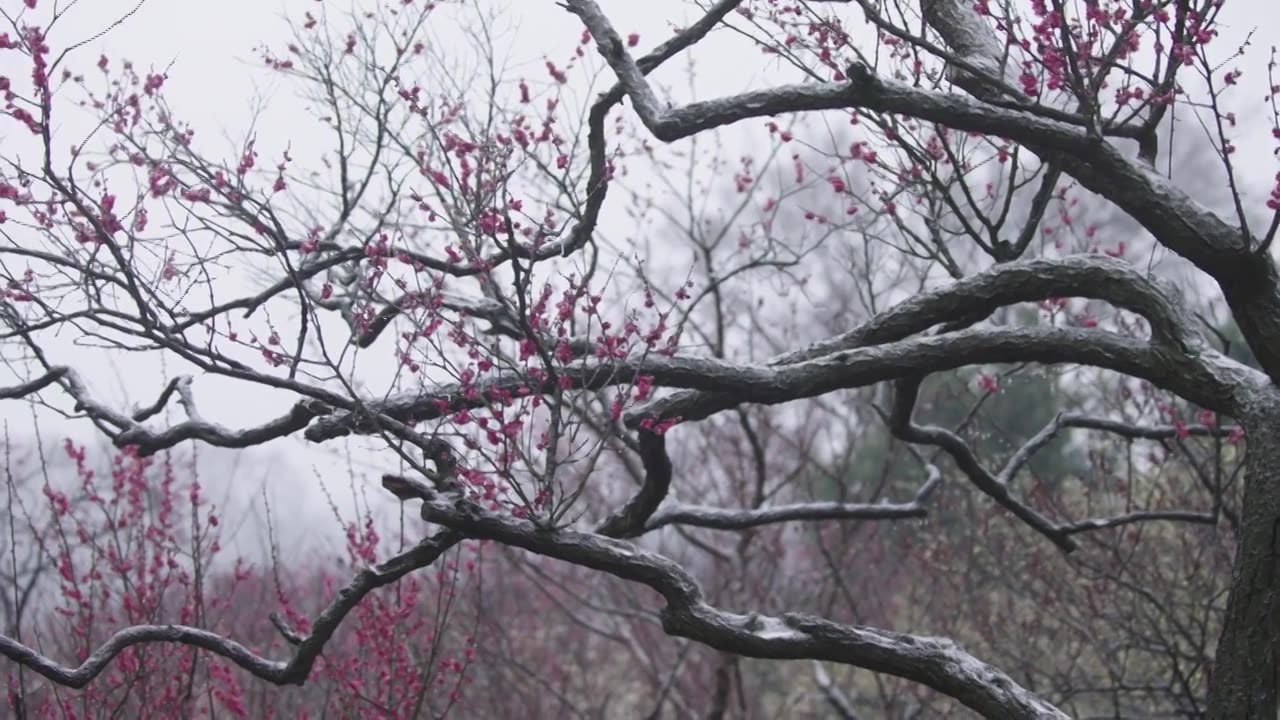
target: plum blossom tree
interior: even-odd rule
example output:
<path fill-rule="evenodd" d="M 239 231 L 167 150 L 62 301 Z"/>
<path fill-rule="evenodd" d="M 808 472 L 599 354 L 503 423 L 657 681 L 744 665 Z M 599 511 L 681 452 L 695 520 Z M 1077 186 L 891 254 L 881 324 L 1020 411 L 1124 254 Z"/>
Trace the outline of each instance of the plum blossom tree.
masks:
<path fill-rule="evenodd" d="M 1219 48 L 1222 19 L 1249 6 L 1224 0 L 819 1 L 718 0 L 650 50 L 591 0 L 561 3 L 582 25 L 577 43 L 549 49 L 536 77 L 504 75 L 490 16 L 474 3 L 372 2 L 344 17 L 317 4 L 302 12 L 285 47 L 261 50 L 266 66 L 298 83 L 327 142 L 319 153 L 249 134 L 230 154 L 216 149 L 164 99 L 169 75 L 104 56 L 79 69 L 81 42 L 55 39 L 70 8 L 28 0 L 5 8 L 0 50 L 25 64 L 29 78 L 1 77 L 6 131 L 31 139 L 6 159 L 0 184 L 5 336 L 18 377 L 0 397 L 43 402 L 89 423 L 134 463 L 189 443 L 241 449 L 296 435 L 318 444 L 359 437 L 388 465 L 380 486 L 421 513 L 412 541 L 390 549 L 351 525 L 352 576 L 326 586 L 323 606 L 281 613 L 272 650 L 178 602 L 179 623 L 144 614 L 114 618 L 124 626 L 55 656 L 16 632 L 0 638 L 0 655 L 55 686 L 90 688 L 120 663 L 136 668 L 138 648 L 177 644 L 274 685 L 304 685 L 341 654 L 340 628 L 385 641 L 397 683 L 413 683 L 415 655 L 391 641 L 394 622 L 426 632 L 379 595 L 468 541 L 482 541 L 648 588 L 663 633 L 715 651 L 712 710 L 724 716 L 740 658 L 810 661 L 831 709 L 851 718 L 854 705 L 829 668 L 851 666 L 925 687 L 987 717 L 1065 718 L 1079 700 L 1035 682 L 1036 670 L 991 662 L 1017 657 L 995 629 L 1056 594 L 1034 584 L 1001 612 L 972 612 L 992 646 L 982 659 L 948 638 L 878 628 L 909 618 L 889 610 L 838 623 L 766 579 L 812 571 L 834 598 L 853 596 L 828 546 L 921 520 L 962 481 L 984 498 L 984 524 L 1017 523 L 1055 553 L 1079 553 L 1083 539 L 1109 534 L 1118 553 L 1153 535 L 1150 573 L 1090 556 L 1093 585 L 1062 588 L 1103 617 L 1096 588 L 1154 582 L 1182 557 L 1209 576 L 1214 560 L 1235 553 L 1226 608 L 1190 598 L 1221 631 L 1215 646 L 1180 637 L 1168 652 L 1213 669 L 1179 676 L 1189 712 L 1213 718 L 1274 717 L 1280 668 L 1280 579 L 1272 546 L 1279 513 L 1280 281 L 1270 248 L 1280 222 L 1280 186 L 1250 178 L 1236 148 L 1280 143 L 1276 80 L 1262 103 L 1236 97 L 1251 46 Z M 693 55 L 718 28 L 747 39 L 796 81 L 700 101 L 666 102 L 650 76 L 675 57 Z M 1161 476 L 1162 462 L 1096 444 L 1086 475 L 1129 463 L 1121 502 L 1042 477 L 1034 458 L 1080 430 L 1182 447 L 1188 471 Z M 92 347 L 165 356 L 188 372 L 158 386 L 156 401 L 127 411 L 102 400 L 58 343 L 66 332 Z M 1026 365 L 1072 369 L 1042 396 L 1064 404 L 1041 428 L 1013 428 L 1009 447 L 976 441 L 966 429 L 986 399 L 1003 393 Z M 231 428 L 202 416 L 197 391 L 207 378 L 290 397 L 289 408 L 250 427 Z M 872 491 L 829 472 L 857 452 L 839 428 L 881 422 L 903 478 Z M 1214 152 L 1228 200 L 1202 203 L 1173 177 L 1173 143 L 1194 120 Z M 971 371 L 974 413 L 928 422 L 930 378 Z M 683 216 L 642 178 L 682 154 L 692 165 Z M 706 150 L 719 129 L 755 121 L 759 151 L 728 163 Z M 1246 364 L 1205 338 L 1222 332 L 1205 313 L 1226 310 L 1257 364 Z M 934 551 L 920 567 L 936 592 L 965 571 Z M 61 135 L 62 118 L 76 112 L 97 118 L 87 138 Z M 573 81 L 596 70 L 607 87 L 584 103 Z M 828 499 L 805 494 L 802 478 L 825 470 Z M 797 323 L 800 293 L 829 317 Z M 687 238 L 693 261 L 678 260 L 663 232 Z M 654 683 L 680 707 L 675 668 Z M 970 566 L 999 578 L 999 560 L 981 556 Z M 468 28 L 443 49 L 437 27 Z M 958 639 L 972 634 L 961 613 L 947 626 Z M 1158 639 L 1184 616 L 1151 625 Z M 989 547 L 1018 544 L 996 532 Z M 636 656 L 657 657 L 633 637 Z"/>

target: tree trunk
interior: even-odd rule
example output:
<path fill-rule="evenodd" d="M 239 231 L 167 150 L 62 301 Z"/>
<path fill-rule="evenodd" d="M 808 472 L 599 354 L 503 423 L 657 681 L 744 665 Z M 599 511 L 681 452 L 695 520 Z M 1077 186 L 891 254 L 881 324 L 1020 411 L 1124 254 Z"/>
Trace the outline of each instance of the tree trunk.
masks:
<path fill-rule="evenodd" d="M 1243 422 L 1247 433 L 1245 484 L 1240 541 L 1235 562 L 1224 627 L 1217 650 L 1211 679 L 1208 717 L 1212 720 L 1274 720 L 1277 716 L 1277 688 L 1280 666 L 1280 394 L 1272 391 L 1272 397 L 1260 401 L 1260 412 Z"/>

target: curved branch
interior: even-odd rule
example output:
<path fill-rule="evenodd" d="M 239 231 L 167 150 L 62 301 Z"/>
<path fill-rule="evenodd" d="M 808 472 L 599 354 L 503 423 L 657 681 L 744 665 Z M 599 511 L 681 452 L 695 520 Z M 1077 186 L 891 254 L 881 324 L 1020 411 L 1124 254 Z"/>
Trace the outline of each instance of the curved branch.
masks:
<path fill-rule="evenodd" d="M 1057 436 L 1064 424 L 1064 413 L 1058 413 L 1044 428 L 1025 442 L 1011 457 L 995 479 L 998 483 L 1007 487 L 1011 485 L 1018 472 L 1029 462 L 1033 456 L 1045 447 Z"/>
<path fill-rule="evenodd" d="M 1058 297 L 1081 297 L 1100 300 L 1142 315 L 1152 327 L 1152 340 L 1168 348 L 1169 359 L 1209 382 L 1225 397 L 1239 381 L 1258 387 L 1266 382 L 1260 373 L 1210 350 L 1194 330 L 1194 323 L 1169 289 L 1137 272 L 1130 263 L 1101 256 L 1073 256 L 1056 260 L 1032 260 L 999 265 L 941 289 L 918 295 L 876 316 L 854 330 L 767 361 L 769 365 L 790 365 L 837 352 L 897 341 L 940 324 L 964 317 L 982 318 L 1003 306 Z M 645 418 L 678 417 L 686 420 L 703 418 L 738 404 L 741 400 L 729 394 L 714 395 L 703 392 L 685 392 L 672 394 L 626 413 L 626 424 L 634 427 Z M 1179 383 L 1186 390 L 1194 392 L 1195 386 Z"/>
<path fill-rule="evenodd" d="M 1167 289 L 1140 273 L 1127 262 L 1102 256 L 1080 255 L 1054 260 L 1032 260 L 1003 264 L 931 292 L 920 294 L 879 314 L 857 328 L 804 349 L 780 355 L 768 361 L 771 366 L 811 360 L 833 352 L 897 341 L 960 317 L 984 318 L 999 307 L 1057 297 L 1079 297 L 1101 300 L 1143 316 L 1151 325 L 1153 337 L 1187 353 L 1202 349 L 1204 344 L 1194 330 L 1195 324 Z M 634 426 L 645 417 L 703 417 L 736 404 L 730 396 L 713 397 L 696 393 L 678 393 L 627 413 L 627 424 Z"/>
<path fill-rule="evenodd" d="M 56 367 L 42 375 L 30 381 L 13 386 L 0 389 L 0 399 L 15 399 L 24 397 L 37 392 L 62 379 L 69 369 L 65 367 Z"/>
<path fill-rule="evenodd" d="M 188 440 L 200 440 L 214 446 L 229 448 L 247 448 L 290 435 L 307 427 L 313 419 L 333 412 L 332 406 L 314 398 L 301 399 L 284 415 L 254 427 L 236 430 L 203 420 L 199 415 L 190 391 L 191 378 L 183 376 L 170 381 L 153 404 L 129 414 L 117 412 L 93 399 L 86 385 L 74 369 L 64 366 L 55 366 L 39 378 L 14 386 L 0 389 L 0 399 L 16 399 L 28 396 L 56 383 L 75 401 L 76 411 L 82 411 L 96 421 L 117 447 L 136 446 L 142 455 L 150 455 Z M 176 392 L 189 419 L 163 430 L 151 430 L 140 423 L 158 413 Z"/>
<path fill-rule="evenodd" d="M 1068 524 L 1061 526 L 1061 530 L 1066 534 L 1074 534 L 1115 527 L 1141 522 L 1161 521 L 1186 522 L 1197 524 L 1215 525 L 1218 519 L 1214 514 L 1185 511 L 1138 511 L 1112 517 L 1086 520 Z"/>
<path fill-rule="evenodd" d="M 868 68 L 856 64 L 847 70 L 848 82 L 784 86 L 670 109 L 659 102 L 604 13 L 593 0 L 565 0 L 589 28 L 600 51 L 620 79 L 644 124 L 657 138 L 668 142 L 748 118 L 797 112 L 857 108 L 917 118 L 959 130 L 1000 136 L 1023 144 L 1138 220 L 1158 241 L 1188 259 L 1218 281 L 1254 354 L 1271 378 L 1280 378 L 1280 353 L 1268 339 L 1280 338 L 1280 274 L 1271 256 L 1254 252 L 1252 239 L 1240 228 L 1232 226 L 1144 163 L 1131 160 L 1108 141 L 1072 124 L 1039 117 L 1032 112 L 1001 106 L 1000 90 L 990 83 L 962 71 L 955 81 L 976 98 L 923 90 L 875 76 Z M 1002 69 L 1002 47 L 990 26 L 967 3 L 956 0 L 930 0 L 924 4 L 929 23 L 965 63 L 990 71 Z"/>
<path fill-rule="evenodd" d="M 767 506 L 749 509 L 734 509 L 674 502 L 663 507 L 645 521 L 642 532 L 646 533 L 668 525 L 682 525 L 709 529 L 737 531 L 774 523 L 823 520 L 899 520 L 927 517 L 928 511 L 924 505 L 942 480 L 941 472 L 934 465 L 927 465 L 927 479 L 910 502 L 866 504 L 833 502 L 814 502 Z M 628 537 L 639 536 L 638 532 Z"/>
<path fill-rule="evenodd" d="M 1012 495 L 1007 485 L 994 476 L 983 466 L 967 443 L 958 435 L 942 427 L 915 425 L 912 419 L 922 376 L 901 379 L 894 384 L 894 401 L 887 423 L 891 433 L 905 442 L 935 446 L 946 452 L 960 469 L 978 489 L 1004 507 L 1030 527 L 1043 535 L 1065 552 L 1073 552 L 1077 546 L 1058 525 Z"/>
<path fill-rule="evenodd" d="M 200 419 L 196 417 L 162 430 L 155 431 L 139 426 L 133 427 L 118 434 L 113 441 L 117 447 L 132 445 L 137 446 L 139 453 L 145 456 L 174 446 L 186 440 L 200 440 L 212 446 L 227 448 L 245 448 L 257 446 L 278 438 L 286 437 L 307 427 L 313 419 L 329 414 L 334 408 L 316 399 L 305 399 L 295 403 L 287 413 L 257 426 L 241 429 L 234 429 Z"/>
<path fill-rule="evenodd" d="M 645 472 L 643 483 L 636 495 L 601 524 L 596 532 L 604 536 L 617 538 L 636 537 L 653 528 L 649 526 L 649 521 L 668 494 L 672 478 L 672 465 L 666 450 L 664 436 L 647 429 L 641 429 L 638 433 L 638 450 Z"/>
<path fill-rule="evenodd" d="M 325 645 L 349 612 L 373 590 L 393 583 L 409 573 L 427 566 L 463 538 L 457 532 L 445 531 L 423 540 L 412 548 L 374 567 L 362 570 L 339 592 L 337 597 L 316 619 L 310 634 L 297 640 L 293 656 L 287 661 L 269 660 L 258 655 L 238 642 L 206 630 L 180 625 L 141 625 L 120 630 L 90 654 L 78 667 L 61 665 L 20 642 L 0 635 L 0 654 L 60 685 L 82 689 L 103 671 L 119 653 L 135 645 L 163 642 L 184 644 L 202 649 L 227 659 L 255 676 L 278 685 L 303 684 Z"/>
<path fill-rule="evenodd" d="M 202 629 L 176 625 L 144 625 L 126 628 L 118 631 L 92 653 L 77 667 L 64 666 L 42 655 L 35 650 L 7 636 L 0 636 L 0 655 L 39 674 L 57 684 L 74 688 L 83 688 L 101 673 L 119 653 L 135 645 L 154 643 L 178 643 L 203 649 L 230 660 L 243 669 L 256 676 L 278 684 L 289 682 L 283 676 L 288 663 L 262 658 L 236 641 Z"/>
<path fill-rule="evenodd" d="M 735 363 L 704 357 L 665 357 L 647 354 L 614 361 L 584 362 L 556 370 L 560 381 L 569 387 L 593 390 L 629 383 L 641 375 L 651 376 L 657 386 L 717 392 L 714 404 L 702 400 L 690 404 L 683 394 L 657 401 L 645 408 L 648 415 L 695 421 L 741 403 L 777 404 L 918 374 L 942 371 L 975 364 L 1026 362 L 1096 366 L 1138 377 L 1174 391 L 1210 409 L 1228 409 L 1236 404 L 1235 390 L 1198 358 L 1164 352 L 1144 342 L 1097 329 L 1040 327 L 1032 328 L 982 328 L 836 352 L 803 362 L 777 366 Z M 560 387 L 546 380 L 539 386 L 523 373 L 507 373 L 467 387 L 456 384 L 438 386 L 422 392 L 362 403 L 369 411 L 405 423 L 436 419 L 464 408 L 477 408 L 523 388 L 546 395 Z M 342 411 L 320 418 L 308 428 L 304 436 L 315 443 L 353 433 L 372 433 L 377 427 L 361 413 Z"/>
<path fill-rule="evenodd" d="M 148 406 L 137 409 L 131 416 L 135 422 L 142 422 L 159 413 L 167 404 L 173 395 L 178 389 L 180 384 L 189 384 L 191 380 L 188 376 L 179 376 L 172 379 L 161 392 L 155 402 Z"/>
<path fill-rule="evenodd" d="M 1195 329 L 1196 323 L 1177 299 L 1177 290 L 1159 279 L 1146 276 L 1126 261 L 1101 255 L 1073 255 L 1057 259 L 1038 259 L 1001 264 L 934 291 L 917 295 L 874 317 L 857 329 L 799 352 L 779 358 L 783 362 L 792 362 L 812 353 L 823 354 L 839 349 L 900 339 L 957 318 L 971 315 L 985 317 L 1001 307 L 1059 297 L 1073 297 L 1100 300 L 1142 316 L 1151 326 L 1153 339 L 1190 352 L 1204 343 Z"/>
<path fill-rule="evenodd" d="M 658 100 L 639 65 L 628 54 L 620 36 L 594 0 L 566 0 L 567 7 L 581 18 L 595 40 L 597 48 L 618 77 L 642 122 L 659 140 L 670 142 L 746 119 L 805 111 L 859 108 L 907 115 L 965 130 L 995 134 L 1019 141 L 1049 143 L 1062 152 L 1082 152 L 1096 144 L 1093 138 L 1069 123 L 1041 118 L 1031 112 L 997 107 L 958 94 L 924 91 L 903 83 L 876 78 L 866 68 L 856 67 L 847 72 L 851 81 L 784 86 L 672 108 Z"/>
<path fill-rule="evenodd" d="M 682 567 L 668 559 L 619 540 L 567 530 L 548 531 L 527 520 L 501 516 L 466 501 L 456 500 L 427 491 L 422 508 L 423 518 L 477 539 L 487 539 L 647 585 L 667 602 L 661 613 L 663 627 L 669 635 L 688 638 L 722 651 L 750 657 L 772 659 L 811 659 L 857 666 L 922 683 L 959 701 L 987 717 L 1064 719 L 1068 716 L 1021 687 L 1005 674 L 966 653 L 950 640 L 909 635 L 860 626 L 848 626 L 794 613 L 778 617 L 732 614 L 709 605 L 696 582 Z"/>

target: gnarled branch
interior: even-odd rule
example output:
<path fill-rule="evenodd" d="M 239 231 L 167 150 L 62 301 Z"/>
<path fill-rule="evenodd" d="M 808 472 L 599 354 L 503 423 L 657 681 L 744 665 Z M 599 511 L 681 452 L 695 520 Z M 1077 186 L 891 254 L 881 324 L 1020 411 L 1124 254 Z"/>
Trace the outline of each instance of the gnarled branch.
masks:
<path fill-rule="evenodd" d="M 773 617 L 755 614 L 741 615 L 717 609 L 706 602 L 696 581 L 679 565 L 666 558 L 613 538 L 567 530 L 549 531 L 529 521 L 498 515 L 470 502 L 437 494 L 424 487 L 423 517 L 473 538 L 488 539 L 643 584 L 660 594 L 666 602 L 661 614 L 664 629 L 671 635 L 688 638 L 725 652 L 766 659 L 812 659 L 862 667 L 919 682 L 958 700 L 987 717 L 1066 719 L 1066 715 L 1013 681 L 1003 673 L 968 654 L 950 640 L 903 634 L 861 626 L 849 626 L 798 614 Z"/>

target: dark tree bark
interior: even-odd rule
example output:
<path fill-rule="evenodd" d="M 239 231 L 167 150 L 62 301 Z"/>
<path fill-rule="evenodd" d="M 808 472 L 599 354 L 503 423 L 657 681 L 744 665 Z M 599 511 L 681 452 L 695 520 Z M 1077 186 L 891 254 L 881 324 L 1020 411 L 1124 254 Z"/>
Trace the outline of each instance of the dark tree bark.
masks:
<path fill-rule="evenodd" d="M 1274 718 L 1277 714 L 1277 688 L 1280 684 L 1280 519 L 1280 393 L 1272 389 L 1257 399 L 1256 415 L 1247 419 L 1248 445 L 1240 546 L 1234 567 L 1224 627 L 1218 646 L 1210 684 L 1209 717 L 1213 720 L 1233 720 L 1237 718 Z"/>

